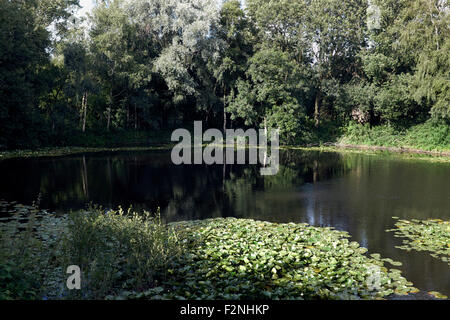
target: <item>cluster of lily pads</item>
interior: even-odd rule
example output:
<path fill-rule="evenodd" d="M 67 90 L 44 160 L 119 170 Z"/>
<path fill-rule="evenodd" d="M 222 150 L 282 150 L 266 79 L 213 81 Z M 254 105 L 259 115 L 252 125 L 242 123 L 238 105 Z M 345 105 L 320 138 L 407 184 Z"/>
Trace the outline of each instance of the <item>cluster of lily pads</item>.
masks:
<path fill-rule="evenodd" d="M 420 291 L 403 277 L 400 270 L 394 269 L 402 264 L 387 258 L 383 258 L 377 253 L 370 254 L 356 242 L 351 241 L 348 233 L 332 229 L 294 223 L 281 224 L 234 218 L 201 220 L 169 224 L 168 228 L 174 231 L 179 248 L 162 273 L 155 273 L 155 286 L 149 290 L 129 291 L 112 290 L 108 299 L 298 299 L 381 299 L 396 295 L 406 295 Z M 50 212 L 12 202 L 0 201 L 0 252 L 0 256 L 8 250 L 19 251 L 14 255 L 21 264 L 25 261 L 17 243 L 18 235 L 26 240 L 27 229 L 32 224 L 36 242 L 24 242 L 27 246 L 31 245 L 28 266 L 36 266 L 30 272 L 34 275 L 42 273 L 41 289 L 38 294 L 44 293 L 48 298 L 59 299 L 64 281 L 64 272 L 59 264 L 50 261 L 60 261 L 63 253 L 58 249 L 61 236 L 67 233 L 69 220 L 75 215 L 62 217 Z M 449 248 L 449 222 L 440 220 L 415 221 L 398 220 L 396 235 L 408 238 L 402 248 L 409 250 L 426 250 L 448 262 Z M 442 299 L 446 296 L 433 295 Z M 33 223 L 29 224 L 30 219 L 34 219 Z"/>
<path fill-rule="evenodd" d="M 328 228 L 322 228 L 293 223 L 279 224 L 250 220 L 230 218 L 224 219 L 220 218 L 201 221 L 184 222 L 173 225 L 185 247 L 184 252 L 172 265 L 168 271 L 168 275 L 160 286 L 139 294 L 124 292 L 120 298 L 143 299 L 305 299 L 381 299 L 393 294 L 404 295 L 418 291 L 401 274 L 400 270 L 387 268 L 386 262 L 397 265 L 402 265 L 389 259 L 382 259 L 379 254 L 366 255 L 367 249 L 359 246 L 357 242 L 350 242 L 348 233 Z"/>
<path fill-rule="evenodd" d="M 394 232 L 396 237 L 406 238 L 401 246 L 397 246 L 397 248 L 409 251 L 413 250 L 429 252 L 431 256 L 442 260 L 450 265 L 450 221 L 445 221 L 440 219 L 418 220 L 417 219 L 407 220 L 399 219 L 395 225 L 396 229 L 386 230 L 389 232 Z"/>
<path fill-rule="evenodd" d="M 63 216 L 59 216 L 52 212 L 43 209 L 39 209 L 35 206 L 23 205 L 16 202 L 8 202 L 0 199 L 0 230 L 3 234 L 13 238 L 15 233 L 19 233 L 26 230 L 29 225 L 30 220 L 33 220 L 32 227 L 33 225 L 34 233 L 41 240 L 49 241 L 50 240 L 56 241 L 58 237 L 57 236 L 65 232 L 67 219 Z"/>
<path fill-rule="evenodd" d="M 12 202 L 0 201 L 0 300 L 7 299 L 40 299 L 44 293 L 53 292 L 56 299 L 59 289 L 64 286 L 64 274 L 62 266 L 55 261 L 60 254 L 58 248 L 62 234 L 66 231 L 67 219 L 45 210 L 40 210 L 35 206 L 28 206 Z"/>

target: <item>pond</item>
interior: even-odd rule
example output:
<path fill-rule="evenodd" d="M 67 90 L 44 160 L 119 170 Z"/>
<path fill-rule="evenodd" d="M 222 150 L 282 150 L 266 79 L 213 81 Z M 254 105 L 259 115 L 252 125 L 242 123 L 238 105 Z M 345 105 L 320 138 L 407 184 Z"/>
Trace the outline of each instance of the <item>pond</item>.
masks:
<path fill-rule="evenodd" d="M 39 200 L 40 207 L 62 213 L 72 210 L 85 208 L 88 203 L 100 204 L 105 208 L 130 207 L 155 212 L 159 206 L 163 217 L 168 222 L 216 217 L 234 217 L 277 222 L 296 222 L 329 227 L 349 232 L 353 240 L 375 253 L 403 263 L 400 268 L 405 277 L 421 290 L 450 294 L 449 267 L 447 263 L 432 257 L 428 253 L 413 251 L 407 252 L 394 247 L 402 244 L 402 239 L 394 237 L 394 233 L 385 231 L 394 227 L 394 216 L 404 219 L 425 219 L 434 218 L 450 220 L 450 164 L 403 159 L 385 155 L 366 155 L 362 154 L 285 150 L 280 153 L 280 172 L 275 176 L 262 177 L 258 166 L 229 165 L 225 166 L 188 165 L 176 166 L 171 163 L 170 151 L 90 154 L 53 158 L 12 159 L 0 161 L 0 198 L 29 205 Z"/>

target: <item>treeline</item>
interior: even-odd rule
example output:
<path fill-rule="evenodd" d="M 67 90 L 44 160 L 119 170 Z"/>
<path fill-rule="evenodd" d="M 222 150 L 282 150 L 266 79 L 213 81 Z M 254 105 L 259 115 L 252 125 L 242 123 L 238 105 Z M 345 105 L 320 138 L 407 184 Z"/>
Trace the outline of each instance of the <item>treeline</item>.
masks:
<path fill-rule="evenodd" d="M 223 128 L 242 127 L 279 127 L 284 143 L 307 143 L 331 138 L 350 123 L 381 125 L 402 129 L 426 122 L 450 124 L 450 62 L 449 7 L 446 0 L 246 0 L 244 8 L 238 0 L 221 1 L 215 0 L 100 0 L 88 18 L 80 20 L 72 18 L 78 6 L 78 0 L 0 0 L 0 146 L 9 149 L 72 144 L 72 137 L 118 131 L 158 131 L 191 124 L 193 120 L 203 120 L 206 126 Z"/>

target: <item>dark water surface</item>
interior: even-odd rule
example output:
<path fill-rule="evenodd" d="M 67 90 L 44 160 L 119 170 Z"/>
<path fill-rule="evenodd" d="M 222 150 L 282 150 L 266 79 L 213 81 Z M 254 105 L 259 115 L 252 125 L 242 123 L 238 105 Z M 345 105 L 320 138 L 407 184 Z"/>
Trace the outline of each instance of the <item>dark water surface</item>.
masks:
<path fill-rule="evenodd" d="M 133 206 L 137 210 L 149 210 L 153 212 L 160 206 L 163 217 L 170 221 L 232 216 L 277 222 L 304 222 L 317 226 L 330 226 L 349 232 L 353 238 L 372 253 L 377 253 L 403 263 L 400 268 L 408 280 L 421 290 L 435 290 L 450 295 L 449 265 L 423 252 L 407 252 L 394 248 L 403 241 L 384 231 L 394 226 L 393 216 L 407 219 L 450 218 L 450 163 L 404 160 L 388 156 L 290 151 L 282 151 L 280 172 L 277 176 L 261 177 L 257 166 L 205 166 L 176 166 L 171 163 L 170 152 L 148 152 L 84 155 L 55 158 L 15 159 L 0 161 L 0 198 L 29 205 L 40 197 L 40 207 L 61 212 L 84 208 L 89 201 L 110 208 Z"/>

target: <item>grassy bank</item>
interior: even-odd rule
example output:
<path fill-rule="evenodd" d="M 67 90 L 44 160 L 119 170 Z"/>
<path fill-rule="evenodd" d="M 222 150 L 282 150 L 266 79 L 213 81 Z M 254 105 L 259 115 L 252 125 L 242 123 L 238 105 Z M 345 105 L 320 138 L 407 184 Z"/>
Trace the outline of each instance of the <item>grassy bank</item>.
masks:
<path fill-rule="evenodd" d="M 13 150 L 6 150 L 0 151 L 0 159 L 23 157 L 33 157 L 60 156 L 81 153 L 101 152 L 112 151 L 142 151 L 168 148 L 170 143 L 171 131 L 167 130 L 159 131 L 112 131 L 108 132 L 103 130 L 91 130 L 84 133 L 77 131 L 72 134 L 69 138 L 62 138 L 59 140 L 50 142 L 44 147 L 38 144 L 34 145 L 30 142 L 30 146 Z"/>
<path fill-rule="evenodd" d="M 285 149 L 299 149 L 313 151 L 325 151 L 371 153 L 401 153 L 409 157 L 417 157 L 414 155 L 424 155 L 423 159 L 437 160 L 440 156 L 443 161 L 447 161 L 450 154 L 450 126 L 443 124 L 435 124 L 429 122 L 404 130 L 398 130 L 388 126 L 376 126 L 371 128 L 367 125 L 352 124 L 337 133 L 336 128 L 329 129 L 323 128 L 328 134 L 323 133 L 324 138 L 316 137 L 320 142 L 297 146 L 281 146 Z M 174 143 L 170 141 L 171 130 L 157 131 L 123 131 L 109 132 L 101 131 L 89 131 L 85 133 L 77 132 L 67 141 L 61 141 L 56 145 L 50 147 L 4 151 L 0 151 L 0 159 L 24 157 L 61 156 L 82 153 L 125 151 L 140 151 L 166 149 L 173 147 Z M 321 143 L 329 140 L 336 142 Z M 327 131 L 332 130 L 332 135 Z"/>
<path fill-rule="evenodd" d="M 32 150 L 20 150 L 1 152 L 0 155 L 0 160 L 6 159 L 17 158 L 45 157 L 54 157 L 88 153 L 115 152 L 127 151 L 131 152 L 144 151 L 167 150 L 171 149 L 172 145 L 166 144 L 160 144 L 162 145 L 157 145 L 130 147 L 132 146 L 126 147 L 73 147 L 51 148 Z"/>
<path fill-rule="evenodd" d="M 2 201 L 0 205 L 1 218 L 0 265 L 0 299 L 377 299 L 417 292 L 395 267 L 402 264 L 369 252 L 357 243 L 350 241 L 347 233 L 327 228 L 315 227 L 305 224 L 280 224 L 234 218 L 184 222 L 166 225 L 155 215 L 138 215 L 130 211 L 105 211 L 98 207 L 61 217 L 35 208 Z M 80 265 L 82 272 L 82 290 L 69 291 L 66 287 L 66 268 L 70 265 Z"/>
<path fill-rule="evenodd" d="M 436 162 L 450 162 L 450 156 L 447 156 L 447 153 L 433 152 L 427 153 L 404 150 L 397 150 L 387 149 L 387 150 L 372 148 L 362 145 L 356 146 L 335 144 L 337 145 L 303 146 L 281 146 L 280 149 L 285 150 L 302 150 L 308 152 L 314 151 L 319 152 L 354 153 L 369 155 L 392 157 L 397 157 L 403 159 Z M 32 150 L 21 150 L 0 152 L 0 160 L 16 158 L 49 157 L 55 157 L 91 153 L 114 152 L 131 152 L 164 150 L 169 151 L 173 148 L 174 144 L 165 144 L 145 146 L 130 147 L 73 147 L 51 148 Z"/>
<path fill-rule="evenodd" d="M 435 124 L 431 122 L 427 122 L 423 124 L 417 125 L 405 130 L 400 130 L 390 126 L 376 126 L 371 128 L 369 125 L 360 125 L 352 124 L 345 128 L 343 136 L 338 141 L 339 144 L 346 145 L 360 145 L 369 146 L 392 147 L 408 149 L 416 149 L 426 151 L 450 152 L 450 126 L 443 124 Z"/>
<path fill-rule="evenodd" d="M 369 147 L 362 145 L 341 145 L 337 144 L 335 145 L 331 144 L 329 145 L 298 147 L 292 146 L 286 147 L 282 147 L 282 149 L 291 150 L 297 150 L 322 152 L 348 154 L 361 154 L 370 156 L 383 157 L 387 159 L 391 159 L 393 158 L 411 161 L 446 163 L 450 163 L 450 156 L 439 153 L 427 153 L 409 152 L 406 150 L 393 150 L 391 149 L 387 150 Z"/>

